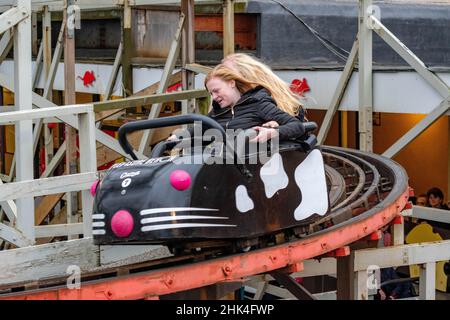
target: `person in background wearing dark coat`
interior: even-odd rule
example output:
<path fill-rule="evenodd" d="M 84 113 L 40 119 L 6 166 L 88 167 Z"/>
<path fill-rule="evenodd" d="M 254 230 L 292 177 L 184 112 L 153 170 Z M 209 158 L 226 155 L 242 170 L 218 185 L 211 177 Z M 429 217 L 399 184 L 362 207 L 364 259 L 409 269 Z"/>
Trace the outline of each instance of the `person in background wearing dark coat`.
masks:
<path fill-rule="evenodd" d="M 378 291 L 378 293 L 375 297 L 375 300 L 388 300 L 401 299 L 408 298 L 414 296 L 413 291 L 412 284 L 409 282 L 396 283 L 395 280 L 401 279 L 396 272 L 394 268 L 391 267 L 387 268 L 381 268 L 381 287 Z"/>

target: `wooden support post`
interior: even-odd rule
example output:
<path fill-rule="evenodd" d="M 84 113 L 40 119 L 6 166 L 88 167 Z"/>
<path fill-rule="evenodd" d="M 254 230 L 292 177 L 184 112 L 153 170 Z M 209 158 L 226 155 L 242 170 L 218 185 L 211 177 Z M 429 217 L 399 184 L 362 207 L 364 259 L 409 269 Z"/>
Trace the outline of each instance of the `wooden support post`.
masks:
<path fill-rule="evenodd" d="M 230 54 L 234 53 L 234 44 L 235 46 L 234 39 L 234 0 L 224 0 L 223 7 L 223 52 L 225 57 Z"/>
<path fill-rule="evenodd" d="M 8 219 L 12 226 L 13 225 L 16 223 L 17 213 L 17 208 L 15 202 L 11 200 L 7 200 L 5 201 L 0 201 L 0 206 L 8 218 Z M 0 187 L 3 183 L 4 182 L 0 180 Z M 4 219 L 0 219 L 0 223 L 2 220 Z"/>
<path fill-rule="evenodd" d="M 299 300 L 317 300 L 308 290 L 294 280 L 292 277 L 285 273 L 279 270 L 275 270 L 275 271 L 270 272 L 270 274 L 278 283 L 282 285 Z"/>
<path fill-rule="evenodd" d="M 49 10 L 48 6 L 44 6 L 42 18 L 42 35 L 43 57 L 43 65 L 44 75 L 45 82 L 47 82 L 50 72 L 52 57 L 51 34 L 51 13 Z M 44 136 L 45 158 L 45 162 L 46 168 L 50 162 L 54 155 L 53 148 L 54 148 L 53 141 L 53 136 L 51 131 L 45 124 L 44 129 Z M 46 97 L 52 102 L 52 94 L 51 94 Z"/>
<path fill-rule="evenodd" d="M 116 55 L 111 73 L 105 93 L 103 98 L 103 102 L 109 100 L 112 94 L 116 80 L 120 65 L 121 59 L 123 52 L 123 44 L 124 43 L 120 42 Z"/>
<path fill-rule="evenodd" d="M 262 300 L 263 297 L 267 288 L 268 284 L 269 284 L 268 281 L 262 280 L 257 283 L 255 295 L 254 294 L 253 300 Z"/>
<path fill-rule="evenodd" d="M 74 27 L 70 31 L 66 23 L 65 30 L 64 53 L 64 80 L 65 78 L 64 105 L 76 104 L 75 85 L 75 42 Z M 75 174 L 78 170 L 77 156 L 76 135 L 76 130 L 67 124 L 65 127 L 66 153 L 66 174 Z M 74 223 L 74 215 L 76 215 L 78 211 L 78 199 L 76 191 L 66 194 L 67 200 L 67 223 Z M 67 8 L 73 4 L 73 0 L 66 0 L 66 8 L 63 13 L 66 17 L 65 21 L 69 21 L 68 14 L 69 14 Z"/>
<path fill-rule="evenodd" d="M 47 100 L 52 96 L 52 92 L 53 84 L 56 74 L 57 69 L 61 58 L 65 26 L 67 21 L 66 14 L 64 14 L 63 19 L 56 46 L 53 58 L 51 62 L 50 71 L 45 83 L 43 97 Z M 33 150 L 36 151 L 39 139 L 41 132 L 43 120 L 39 119 L 36 123 L 33 132 Z M 14 165 L 14 159 L 13 162 Z"/>
<path fill-rule="evenodd" d="M 337 258 L 336 273 L 337 271 L 337 300 L 352 300 L 354 297 L 354 252 L 351 250 L 350 255 Z"/>
<path fill-rule="evenodd" d="M 38 53 L 38 47 L 37 28 L 37 12 L 35 11 L 34 10 L 31 14 L 32 32 L 32 55 L 37 55 Z"/>
<path fill-rule="evenodd" d="M 372 67 L 372 31 L 369 27 L 369 17 L 368 10 L 372 4 L 372 0 L 359 0 L 359 31 L 358 35 L 359 39 L 359 56 L 358 60 L 359 71 L 358 75 L 359 77 L 359 146 L 360 150 L 371 152 L 373 151 L 373 130 L 372 123 L 373 101 L 373 90 Z"/>
<path fill-rule="evenodd" d="M 368 300 L 368 286 L 367 288 L 368 277 L 367 270 L 362 270 L 364 271 L 359 271 L 355 272 L 354 289 L 354 299 L 357 300 Z"/>
<path fill-rule="evenodd" d="M 396 220 L 392 226 L 392 236 L 393 242 L 392 240 L 392 245 L 396 246 L 399 245 L 403 245 L 404 243 L 404 220 L 402 216 L 398 216 L 399 219 L 394 219 Z"/>
<path fill-rule="evenodd" d="M 346 148 L 348 147 L 348 111 L 341 111 L 340 114 L 340 146 Z"/>
<path fill-rule="evenodd" d="M 184 26 L 182 30 L 182 50 L 181 48 L 182 56 L 181 58 L 182 62 L 182 78 L 183 90 L 189 90 L 194 89 L 195 85 L 195 73 L 185 68 L 187 64 L 195 64 L 195 46 L 194 23 L 195 18 L 194 5 L 194 0 L 182 0 L 181 7 L 181 11 L 185 17 L 185 21 Z M 195 102 L 194 98 L 183 102 L 182 114 L 191 113 L 195 111 Z"/>
<path fill-rule="evenodd" d="M 67 19 L 66 14 L 64 14 L 62 23 L 60 31 L 58 37 L 55 49 L 51 63 L 50 69 L 44 88 L 44 92 L 43 97 L 48 100 L 51 100 L 53 84 L 56 74 L 57 69 L 59 64 L 62 52 L 65 29 L 67 23 Z M 51 51 L 51 46 L 50 49 Z"/>
<path fill-rule="evenodd" d="M 33 75 L 32 83 L 32 87 L 33 91 L 35 90 L 37 83 L 39 80 L 42 68 L 43 48 L 43 43 L 41 42 L 35 62 L 35 67 Z"/>
<path fill-rule="evenodd" d="M 30 241 L 30 239 L 23 236 L 23 234 L 16 229 L 2 223 L 0 223 L 0 237 L 8 242 L 20 247 L 30 246 L 33 245 L 34 241 Z M 33 232 L 34 234 L 34 229 Z"/>
<path fill-rule="evenodd" d="M 31 53 L 31 17 L 29 16 L 20 22 L 19 22 L 14 33 L 14 81 L 15 93 L 14 97 L 16 110 L 32 110 L 32 67 L 31 62 L 32 58 Z M 32 120 L 23 120 L 17 122 L 15 126 L 15 138 L 17 169 L 17 181 L 33 180 L 33 143 Z M 33 244 L 35 239 L 34 226 L 34 199 L 31 197 L 18 199 L 16 202 L 17 210 L 17 229 L 28 239 L 30 244 Z M 31 0 L 18 0 L 16 4 L 31 14 Z"/>
<path fill-rule="evenodd" d="M 9 53 L 14 43 L 13 33 L 12 29 L 5 31 L 0 41 L 0 64 L 1 64 Z"/>
<path fill-rule="evenodd" d="M 122 23 L 122 39 L 123 47 L 122 60 L 121 58 L 122 64 L 123 97 L 129 96 L 133 94 L 132 67 L 131 62 L 133 46 L 131 26 L 131 20 L 132 10 L 129 4 L 129 0 L 124 0 L 124 9 Z"/>
<path fill-rule="evenodd" d="M 79 134 L 80 156 L 80 173 L 96 172 L 97 168 L 96 150 L 95 137 L 95 117 L 92 106 L 90 111 L 83 114 L 79 114 Z M 92 236 L 92 218 L 93 198 L 89 190 L 84 190 L 81 192 L 82 200 L 83 226 L 83 236 L 88 237 Z"/>
<path fill-rule="evenodd" d="M 16 206 L 14 202 L 10 200 L 5 202 L 0 202 L 0 222 L 4 221 L 5 214 L 11 223 L 12 220 L 14 225 L 17 215 L 17 210 Z M 5 133 L 4 126 L 0 126 L 0 150 L 4 150 L 4 139 Z M 4 152 L 0 152 L 0 172 L 3 173 L 5 168 Z M 0 105 L 4 105 L 3 96 L 3 87 L 0 87 Z M 2 244 L 3 240 L 0 239 L 0 247 Z M 0 185 L 4 183 L 0 178 Z"/>
<path fill-rule="evenodd" d="M 419 296 L 421 300 L 435 300 L 435 292 L 436 270 L 436 262 L 429 262 L 421 265 L 420 266 L 419 292 Z"/>
<path fill-rule="evenodd" d="M 49 76 L 52 59 L 51 33 L 51 13 L 49 10 L 48 6 L 44 6 L 43 14 L 42 19 L 42 42 L 44 46 L 43 57 L 43 62 L 45 79 L 47 80 Z M 50 95 L 49 99 L 51 102 L 52 95 Z"/>
<path fill-rule="evenodd" d="M 0 54 L 3 54 L 3 52 L 6 48 L 8 44 L 12 39 L 11 34 L 11 29 L 8 30 L 4 32 L 4 33 L 0 35 Z"/>

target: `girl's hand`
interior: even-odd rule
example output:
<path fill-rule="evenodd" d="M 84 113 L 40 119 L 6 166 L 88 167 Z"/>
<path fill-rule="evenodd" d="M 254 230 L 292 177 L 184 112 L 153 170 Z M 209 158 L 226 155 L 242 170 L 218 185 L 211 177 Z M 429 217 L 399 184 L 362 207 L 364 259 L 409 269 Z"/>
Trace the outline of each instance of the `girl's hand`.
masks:
<path fill-rule="evenodd" d="M 165 140 L 169 141 L 173 141 L 178 139 L 176 135 L 173 134 L 171 135 Z"/>
<path fill-rule="evenodd" d="M 279 124 L 275 121 L 270 121 L 265 123 L 261 126 L 264 127 L 271 128 L 275 128 L 279 126 Z"/>
<path fill-rule="evenodd" d="M 253 129 L 258 133 L 256 137 L 250 140 L 250 142 L 265 142 L 279 135 L 278 130 L 271 128 L 261 127 L 257 126 L 252 128 Z"/>

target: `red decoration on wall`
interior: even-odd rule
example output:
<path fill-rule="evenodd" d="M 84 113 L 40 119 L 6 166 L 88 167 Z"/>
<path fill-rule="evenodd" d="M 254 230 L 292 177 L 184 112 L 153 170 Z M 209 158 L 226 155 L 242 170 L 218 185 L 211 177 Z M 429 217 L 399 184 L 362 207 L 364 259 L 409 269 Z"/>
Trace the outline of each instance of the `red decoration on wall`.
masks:
<path fill-rule="evenodd" d="M 178 88 L 182 87 L 182 83 L 180 82 L 181 83 L 177 83 L 169 87 L 168 86 L 167 92 L 179 91 L 178 90 Z"/>
<path fill-rule="evenodd" d="M 303 96 L 304 93 L 310 91 L 310 88 L 307 82 L 306 78 L 301 79 L 303 80 L 297 79 L 292 80 L 291 86 L 290 87 L 293 92 L 299 94 L 297 95 Z"/>
<path fill-rule="evenodd" d="M 86 71 L 83 77 L 78 76 L 79 79 L 83 80 L 83 84 L 85 87 L 92 86 L 93 86 L 92 84 L 96 79 L 93 71 L 92 70 L 90 71 Z"/>

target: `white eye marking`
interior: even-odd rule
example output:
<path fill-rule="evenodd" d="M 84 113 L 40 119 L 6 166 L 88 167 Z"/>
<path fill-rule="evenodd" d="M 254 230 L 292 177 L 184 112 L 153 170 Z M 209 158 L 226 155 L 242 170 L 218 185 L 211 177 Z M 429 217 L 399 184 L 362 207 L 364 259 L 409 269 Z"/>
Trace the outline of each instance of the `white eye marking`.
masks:
<path fill-rule="evenodd" d="M 128 187 L 131 183 L 132 179 L 131 181 L 131 178 L 128 178 L 124 180 L 123 179 L 122 186 L 124 188 Z"/>
<path fill-rule="evenodd" d="M 296 209 L 294 213 L 294 217 L 298 221 L 305 219 L 315 213 L 322 216 L 328 211 L 328 197 L 325 174 L 322 155 L 319 150 L 314 149 L 296 169 L 294 174 L 296 182 L 302 193 L 302 200 L 300 204 Z"/>
<path fill-rule="evenodd" d="M 267 162 L 261 167 L 260 174 L 261 179 L 264 183 L 266 198 L 271 198 L 278 191 L 287 187 L 289 182 L 289 179 L 284 169 L 282 158 L 279 153 L 275 153 L 268 162 Z"/>
<path fill-rule="evenodd" d="M 249 197 L 247 190 L 247 189 L 244 185 L 240 185 L 236 188 L 235 195 L 236 203 L 236 207 L 240 212 L 244 213 L 254 208 L 254 204 L 253 200 Z"/>

